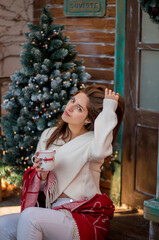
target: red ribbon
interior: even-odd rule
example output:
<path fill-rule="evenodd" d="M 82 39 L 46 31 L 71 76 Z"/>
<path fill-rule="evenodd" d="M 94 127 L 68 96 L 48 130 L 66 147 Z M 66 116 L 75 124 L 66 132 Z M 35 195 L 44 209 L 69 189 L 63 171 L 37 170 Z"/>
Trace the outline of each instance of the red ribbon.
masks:
<path fill-rule="evenodd" d="M 44 161 L 52 161 L 54 159 L 52 158 L 48 159 L 44 159 Z"/>

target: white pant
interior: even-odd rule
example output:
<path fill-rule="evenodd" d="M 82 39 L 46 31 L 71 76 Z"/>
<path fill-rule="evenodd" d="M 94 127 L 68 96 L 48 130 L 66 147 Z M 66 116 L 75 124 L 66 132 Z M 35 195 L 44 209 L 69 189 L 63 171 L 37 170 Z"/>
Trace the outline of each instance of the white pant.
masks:
<path fill-rule="evenodd" d="M 33 207 L 32 207 L 25 209 L 22 213 L 18 213 L 6 215 L 0 217 L 0 240 L 72 240 L 72 234 L 73 218 L 67 216 L 62 212 L 55 210 L 43 208 Z"/>

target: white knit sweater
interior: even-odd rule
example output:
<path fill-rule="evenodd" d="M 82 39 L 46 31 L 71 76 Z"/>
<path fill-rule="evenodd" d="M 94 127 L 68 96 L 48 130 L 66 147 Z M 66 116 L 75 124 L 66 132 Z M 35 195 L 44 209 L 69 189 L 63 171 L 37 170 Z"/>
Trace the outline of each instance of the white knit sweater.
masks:
<path fill-rule="evenodd" d="M 61 139 L 57 139 L 55 146 L 53 143 L 49 148 L 49 150 L 56 150 L 55 159 L 55 167 L 53 171 L 56 177 L 58 186 L 57 193 L 54 200 L 56 200 L 63 192 L 71 198 L 75 200 L 81 200 L 93 197 L 97 193 L 101 194 L 99 185 L 100 177 L 100 168 L 104 161 L 104 158 L 112 154 L 112 146 L 113 130 L 117 123 L 117 117 L 115 113 L 117 106 L 117 101 L 110 99 L 104 99 L 103 104 L 103 110 L 98 116 L 95 121 L 94 133 L 93 131 L 91 131 L 83 134 L 73 139 L 66 143 Z M 45 130 L 42 134 L 37 147 L 37 151 L 45 150 L 47 140 L 55 129 L 55 127 L 53 127 Z"/>

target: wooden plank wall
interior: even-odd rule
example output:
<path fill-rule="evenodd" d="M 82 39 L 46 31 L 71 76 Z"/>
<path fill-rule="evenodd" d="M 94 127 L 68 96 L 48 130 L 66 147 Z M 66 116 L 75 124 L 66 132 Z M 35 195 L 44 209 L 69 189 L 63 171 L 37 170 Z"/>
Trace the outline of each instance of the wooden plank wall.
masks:
<path fill-rule="evenodd" d="M 34 19 L 35 23 L 38 23 L 41 12 L 41 7 L 45 6 L 46 4 L 50 4 L 52 13 L 54 18 L 54 22 L 58 24 L 65 24 L 65 34 L 70 37 L 70 44 L 76 45 L 76 49 L 78 52 L 78 58 L 84 59 L 84 63 L 87 72 L 91 74 L 91 79 L 89 82 L 106 84 L 109 87 L 113 89 L 114 87 L 114 71 L 115 49 L 115 33 L 116 11 L 116 0 L 107 0 L 106 16 L 102 17 L 64 17 L 64 0 L 43 0 L 41 1 L 35 0 L 34 13 Z"/>

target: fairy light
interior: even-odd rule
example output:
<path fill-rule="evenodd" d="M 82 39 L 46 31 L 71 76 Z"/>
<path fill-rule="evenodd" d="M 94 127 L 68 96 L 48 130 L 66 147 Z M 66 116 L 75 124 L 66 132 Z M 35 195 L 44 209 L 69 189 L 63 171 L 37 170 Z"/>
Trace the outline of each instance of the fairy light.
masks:
<path fill-rule="evenodd" d="M 39 88 L 38 84 L 37 86 L 36 84 L 36 88 Z"/>
<path fill-rule="evenodd" d="M 20 149 L 23 150 L 23 147 L 21 145 Z"/>
<path fill-rule="evenodd" d="M 54 110 L 54 113 L 56 113 L 56 110 Z"/>
<path fill-rule="evenodd" d="M 16 132 L 13 133 L 16 134 Z"/>

